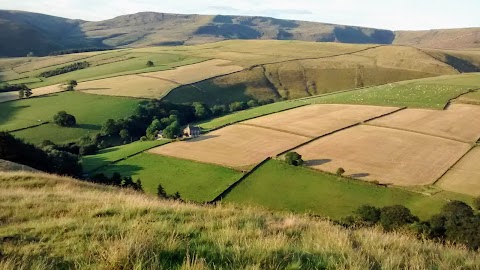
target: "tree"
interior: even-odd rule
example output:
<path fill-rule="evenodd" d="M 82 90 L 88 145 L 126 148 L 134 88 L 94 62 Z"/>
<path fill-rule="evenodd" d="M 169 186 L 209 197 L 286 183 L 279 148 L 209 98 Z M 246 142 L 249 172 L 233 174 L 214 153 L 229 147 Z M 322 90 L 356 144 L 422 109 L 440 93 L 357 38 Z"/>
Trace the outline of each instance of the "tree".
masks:
<path fill-rule="evenodd" d="M 106 175 L 102 173 L 98 173 L 94 175 L 89 179 L 92 181 L 92 182 L 100 184 L 108 184 L 109 182 L 109 181 L 108 177 L 104 176 Z"/>
<path fill-rule="evenodd" d="M 33 93 L 31 89 L 27 86 L 24 84 L 21 85 L 21 86 L 24 91 L 24 97 L 29 98 L 31 97 Z"/>
<path fill-rule="evenodd" d="M 390 230 L 397 229 L 405 225 L 415 223 L 413 222 L 419 221 L 418 217 L 414 216 L 409 209 L 403 206 L 399 205 L 392 205 L 394 206 L 389 206 L 381 208 L 380 223 L 384 229 L 388 231 Z"/>
<path fill-rule="evenodd" d="M 44 150 L 47 154 L 51 163 L 52 169 L 56 174 L 63 175 L 69 175 L 78 177 L 82 175 L 83 170 L 80 162 L 78 156 L 68 152 L 60 151 L 55 149 L 51 147 L 44 148 Z"/>
<path fill-rule="evenodd" d="M 367 205 L 363 205 L 356 210 L 355 213 L 361 220 L 370 224 L 375 224 L 379 222 L 381 214 L 381 210 L 373 206 Z"/>
<path fill-rule="evenodd" d="M 336 174 L 338 176 L 342 176 L 345 172 L 345 170 L 344 169 L 340 167 L 340 168 L 337 169 Z"/>
<path fill-rule="evenodd" d="M 212 113 L 209 107 L 202 103 L 197 102 L 196 101 L 193 105 L 195 113 L 195 117 L 199 120 L 208 119 L 210 116 L 211 118 Z"/>
<path fill-rule="evenodd" d="M 224 105 L 214 105 L 211 109 L 212 114 L 215 116 L 219 116 L 225 114 L 228 110 L 226 106 Z"/>
<path fill-rule="evenodd" d="M 478 197 L 476 197 L 473 201 L 473 205 L 476 209 L 480 211 L 480 196 Z"/>
<path fill-rule="evenodd" d="M 158 119 L 154 119 L 148 128 L 147 127 L 146 134 L 148 138 L 153 140 L 161 129 L 162 129 L 163 125 Z"/>
<path fill-rule="evenodd" d="M 174 122 L 163 130 L 163 136 L 170 139 L 174 139 L 176 137 L 180 134 L 181 130 L 179 123 L 176 121 Z"/>
<path fill-rule="evenodd" d="M 172 199 L 181 201 L 182 200 L 181 197 L 180 193 L 178 191 L 174 193 L 171 197 Z"/>
<path fill-rule="evenodd" d="M 73 91 L 78 84 L 76 80 L 71 80 L 67 82 L 66 85 L 66 90 L 69 91 Z"/>
<path fill-rule="evenodd" d="M 141 192 L 144 192 L 143 187 L 141 180 L 142 179 L 138 179 L 135 184 L 135 185 L 134 189 Z"/>
<path fill-rule="evenodd" d="M 259 106 L 258 102 L 255 100 L 251 100 L 247 102 L 248 107 L 252 108 L 255 107 Z"/>
<path fill-rule="evenodd" d="M 116 186 L 120 186 L 122 183 L 122 179 L 121 175 L 117 172 L 114 172 L 112 175 L 111 179 L 110 177 L 110 184 Z"/>
<path fill-rule="evenodd" d="M 133 181 L 132 177 L 128 176 L 124 177 L 123 177 L 122 183 L 121 186 L 124 188 L 132 188 L 136 187 L 136 185 Z"/>
<path fill-rule="evenodd" d="M 108 136 L 117 135 L 119 132 L 119 128 L 114 119 L 109 119 L 102 125 L 101 132 Z"/>
<path fill-rule="evenodd" d="M 161 184 L 160 183 L 157 187 L 157 196 L 162 199 L 164 199 L 168 198 L 168 196 L 166 192 Z"/>
<path fill-rule="evenodd" d="M 288 152 L 285 156 L 285 160 L 287 163 L 287 164 L 295 166 L 300 166 L 304 164 L 304 162 L 301 155 L 296 152 Z"/>
<path fill-rule="evenodd" d="M 229 107 L 231 112 L 239 111 L 243 110 L 247 108 L 247 104 L 244 102 L 234 102 L 229 105 Z"/>
<path fill-rule="evenodd" d="M 128 130 L 124 129 L 122 129 L 119 133 L 120 137 L 124 140 L 126 140 L 130 138 L 130 135 Z"/>
<path fill-rule="evenodd" d="M 23 99 L 25 96 L 25 90 L 24 89 L 20 89 L 18 92 L 19 99 Z"/>
<path fill-rule="evenodd" d="M 75 126 L 76 124 L 76 120 L 74 116 L 69 114 L 64 111 L 59 111 L 53 118 L 54 123 L 60 126 L 67 127 Z"/>
<path fill-rule="evenodd" d="M 146 66 L 149 67 L 153 67 L 154 66 L 154 62 L 149 60 L 148 62 L 147 60 Z"/>

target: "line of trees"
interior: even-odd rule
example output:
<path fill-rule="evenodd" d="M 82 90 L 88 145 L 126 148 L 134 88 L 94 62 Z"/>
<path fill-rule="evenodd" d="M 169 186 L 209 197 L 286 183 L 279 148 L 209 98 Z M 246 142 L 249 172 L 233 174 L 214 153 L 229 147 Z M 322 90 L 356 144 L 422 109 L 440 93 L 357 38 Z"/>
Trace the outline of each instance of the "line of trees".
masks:
<path fill-rule="evenodd" d="M 90 63 L 86 61 L 82 61 L 84 62 L 78 62 L 52 70 L 46 71 L 39 74 L 40 77 L 44 77 L 46 78 L 55 76 L 71 72 L 78 70 L 84 69 L 89 67 Z"/>
<path fill-rule="evenodd" d="M 382 208 L 366 205 L 359 207 L 352 216 L 348 216 L 342 220 L 343 225 L 350 227 L 380 226 L 387 231 L 398 230 L 403 230 L 410 231 L 420 237 L 434 240 L 442 242 L 447 242 L 461 244 L 471 249 L 476 250 L 480 249 L 480 214 L 475 213 L 474 209 L 465 203 L 460 201 L 451 201 L 444 205 L 440 212 L 426 221 L 421 221 L 418 217 L 413 215 L 409 209 L 400 205 L 387 206 Z M 475 199 L 475 207 L 480 210 L 480 198 Z"/>
<path fill-rule="evenodd" d="M 96 47 L 87 47 L 89 48 L 84 48 L 70 49 L 55 51 L 50 53 L 49 56 L 53 56 L 69 54 L 80 53 L 84 52 L 101 51 L 113 50 L 112 48 Z"/>
<path fill-rule="evenodd" d="M 42 171 L 63 175 L 67 175 L 75 177 L 80 177 L 82 174 L 82 167 L 78 156 L 66 151 L 62 151 L 54 147 L 46 145 L 42 147 L 38 147 L 16 138 L 8 132 L 0 132 L 0 159 L 2 159 L 26 165 Z"/>
<path fill-rule="evenodd" d="M 7 83 L 0 85 L 0 92 L 13 92 L 23 90 L 31 90 L 24 84 L 10 84 Z"/>
<path fill-rule="evenodd" d="M 120 120 L 108 119 L 102 126 L 102 134 L 112 137 L 119 137 L 126 141 L 154 139 L 160 131 L 163 131 L 163 136 L 167 138 L 174 138 L 181 135 L 181 126 L 185 125 L 192 122 L 201 121 L 220 116 L 228 113 L 246 109 L 257 106 L 267 104 L 274 102 L 273 100 L 267 100 L 259 102 L 252 100 L 248 102 L 235 102 L 229 105 L 217 105 L 210 107 L 203 103 L 196 102 L 192 104 L 175 104 L 157 100 L 153 100 L 140 105 L 133 115 Z"/>

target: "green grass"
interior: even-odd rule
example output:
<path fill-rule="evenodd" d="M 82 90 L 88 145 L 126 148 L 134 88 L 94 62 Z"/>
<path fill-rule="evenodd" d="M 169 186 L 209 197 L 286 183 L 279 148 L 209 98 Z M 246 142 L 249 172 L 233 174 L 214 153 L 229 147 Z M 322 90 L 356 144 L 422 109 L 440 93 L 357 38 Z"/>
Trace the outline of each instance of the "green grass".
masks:
<path fill-rule="evenodd" d="M 111 163 L 125 158 L 131 155 L 142 152 L 151 148 L 165 144 L 169 142 L 169 140 L 156 140 L 154 141 L 139 141 L 135 142 L 125 145 L 114 147 L 102 150 L 97 154 L 83 157 L 82 160 L 84 172 L 91 172 L 100 167 L 106 166 Z"/>
<path fill-rule="evenodd" d="M 109 118 L 118 119 L 131 115 L 142 100 L 136 99 L 91 95 L 78 92 L 65 92 L 46 96 L 3 103 L 0 104 L 0 130 L 15 130 L 35 125 L 48 121 L 52 121 L 53 116 L 59 111 L 64 110 L 76 117 L 77 122 L 77 126 L 69 128 L 63 127 L 59 127 L 53 124 L 45 125 L 13 133 L 14 135 L 25 139 L 30 142 L 37 143 L 47 139 L 60 143 L 71 141 L 89 133 L 96 133 L 101 129 L 101 125 Z"/>
<path fill-rule="evenodd" d="M 202 202 L 212 200 L 230 185 L 241 177 L 241 173 L 224 167 L 173 158 L 146 153 L 142 153 L 133 157 L 117 163 L 100 170 L 108 175 L 117 172 L 124 176 L 132 176 L 134 180 L 141 179 L 145 192 L 155 193 L 158 184 L 162 184 L 168 194 L 172 194 L 178 191 L 184 199 Z"/>
<path fill-rule="evenodd" d="M 271 160 L 257 170 L 229 193 L 224 201 L 251 205 L 262 206 L 275 210 L 284 210 L 296 212 L 310 212 L 339 219 L 349 215 L 361 205 L 368 204 L 380 207 L 389 205 L 400 204 L 410 208 L 414 214 L 425 219 L 438 212 L 442 205 L 446 202 L 441 196 L 428 196 L 401 189 L 375 186 L 358 180 L 348 180 L 308 169 L 290 166 L 278 160 Z"/>
<path fill-rule="evenodd" d="M 404 106 L 418 108 L 424 108 L 441 109 L 447 104 L 449 100 L 469 91 L 469 90 L 480 88 L 480 74 L 466 74 L 415 80 L 374 87 L 327 96 L 316 101 L 320 103 L 357 104 L 396 106 Z"/>
<path fill-rule="evenodd" d="M 480 257 L 478 252 L 469 251 L 460 247 L 421 240 L 404 232 L 384 233 L 378 228 L 347 229 L 315 217 L 266 211 L 262 209 L 233 206 L 203 206 L 159 200 L 154 195 L 137 193 L 129 190 L 97 185 L 51 175 L 22 173 L 1 173 L 0 178 L 0 236 L 1 246 L 0 269 L 87 269 L 144 269 L 148 270 L 161 269 L 205 270 L 210 269 L 478 269 Z"/>

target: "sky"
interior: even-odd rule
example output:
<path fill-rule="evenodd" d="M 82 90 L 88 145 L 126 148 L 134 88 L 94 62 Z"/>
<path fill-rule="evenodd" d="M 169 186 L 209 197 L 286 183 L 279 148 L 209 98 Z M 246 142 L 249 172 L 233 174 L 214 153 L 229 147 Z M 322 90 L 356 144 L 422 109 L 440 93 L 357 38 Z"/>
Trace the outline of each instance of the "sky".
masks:
<path fill-rule="evenodd" d="M 321 22 L 396 30 L 421 30 L 447 28 L 480 27 L 480 0 L 438 0 L 434 1 L 412 0 L 297 0 L 247 0 L 235 1 L 213 0 L 57 0 L 0 0 L 0 9 L 21 10 L 47 14 L 68 18 L 95 21 L 109 19 L 117 16 L 145 11 L 150 11 L 170 13 L 193 14 L 249 15 Z"/>

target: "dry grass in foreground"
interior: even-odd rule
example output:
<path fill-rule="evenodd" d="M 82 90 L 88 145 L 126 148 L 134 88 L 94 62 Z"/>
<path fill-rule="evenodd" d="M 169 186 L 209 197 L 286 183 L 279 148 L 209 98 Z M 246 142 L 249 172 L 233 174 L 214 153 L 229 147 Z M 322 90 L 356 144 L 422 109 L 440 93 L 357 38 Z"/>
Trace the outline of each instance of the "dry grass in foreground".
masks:
<path fill-rule="evenodd" d="M 377 229 L 346 230 L 327 221 L 306 216 L 267 212 L 261 209 L 226 206 L 210 206 L 206 207 L 158 200 L 154 197 L 123 190 L 80 182 L 65 178 L 43 174 L 21 173 L 0 173 L 0 269 L 232 269 L 476 269 L 480 264 L 480 254 L 453 246 L 444 246 L 428 241 L 421 241 L 402 233 L 383 233 Z"/>

